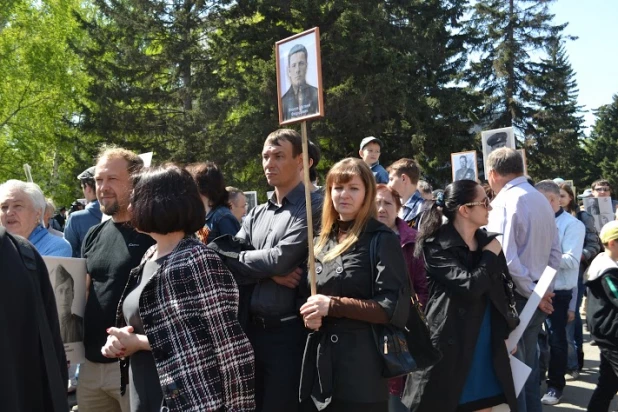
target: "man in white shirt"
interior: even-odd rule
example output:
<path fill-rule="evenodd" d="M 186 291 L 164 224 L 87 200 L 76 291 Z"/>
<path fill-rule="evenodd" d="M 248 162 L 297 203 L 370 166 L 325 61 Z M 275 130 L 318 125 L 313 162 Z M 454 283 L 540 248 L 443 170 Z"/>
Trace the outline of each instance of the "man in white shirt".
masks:
<path fill-rule="evenodd" d="M 566 331 L 567 322 L 574 319 L 577 296 L 577 284 L 579 273 L 579 267 L 586 231 L 584 224 L 560 207 L 560 187 L 551 180 L 545 180 L 536 184 L 535 188 L 541 192 L 547 199 L 555 214 L 555 219 L 558 230 L 562 254 L 560 266 L 555 278 L 553 304 L 554 312 L 548 316 L 548 325 L 550 352 L 547 386 L 547 392 L 541 400 L 544 405 L 555 405 L 559 402 L 566 384 L 565 375 L 567 367 L 568 345 Z"/>
<path fill-rule="evenodd" d="M 544 196 L 529 184 L 523 173 L 523 159 L 517 151 L 509 148 L 499 148 L 492 152 L 487 158 L 489 184 L 497 194 L 492 203 L 487 230 L 503 234 L 498 239 L 502 245 L 510 273 L 516 286 L 516 300 L 517 310 L 521 313 L 537 282 L 547 266 L 559 270 L 562 255 L 553 211 Z M 547 316 L 553 312 L 552 299 L 553 293 L 548 292 L 541 301 L 525 331 L 518 345 L 517 357 L 531 367 L 532 371 L 519 398 L 519 410 L 525 412 L 542 412 L 540 389 L 537 341 L 539 331 Z"/>

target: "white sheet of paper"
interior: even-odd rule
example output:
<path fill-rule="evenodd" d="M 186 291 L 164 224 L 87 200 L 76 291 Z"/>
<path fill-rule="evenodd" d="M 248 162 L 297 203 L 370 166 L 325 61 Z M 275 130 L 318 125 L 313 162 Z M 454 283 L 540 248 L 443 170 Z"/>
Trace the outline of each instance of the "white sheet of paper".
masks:
<path fill-rule="evenodd" d="M 520 396 L 519 395 L 531 372 L 531 368 L 521 361 L 513 356 L 514 355 L 509 355 L 510 360 L 510 364 L 512 372 L 515 391 L 516 396 Z"/>
<path fill-rule="evenodd" d="M 152 160 L 153 156 L 153 152 L 149 152 L 145 153 L 139 154 L 139 157 L 142 158 L 142 159 L 144 163 L 144 167 L 150 167 L 151 165 Z"/>
<path fill-rule="evenodd" d="M 508 352 L 510 353 L 514 350 L 522 336 L 541 300 L 549 288 L 556 274 L 556 270 L 548 266 L 543 273 L 521 313 L 519 314 L 520 322 L 517 328 L 511 332 L 506 342 Z"/>

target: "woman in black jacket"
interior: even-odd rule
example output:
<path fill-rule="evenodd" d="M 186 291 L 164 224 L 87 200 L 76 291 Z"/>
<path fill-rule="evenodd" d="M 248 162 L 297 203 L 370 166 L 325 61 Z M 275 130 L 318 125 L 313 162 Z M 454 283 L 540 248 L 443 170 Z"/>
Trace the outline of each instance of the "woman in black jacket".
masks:
<path fill-rule="evenodd" d="M 444 355 L 435 366 L 410 374 L 402 401 L 414 411 L 441 412 L 490 410 L 493 406 L 508 402 L 512 412 L 518 410 L 505 340 L 517 321 L 510 313 L 512 283 L 500 245 L 495 236 L 479 229 L 487 224 L 490 205 L 484 189 L 474 181 L 463 180 L 452 183 L 424 214 L 417 240 L 417 253 L 424 253 L 430 290 L 426 311 L 434 344 Z M 442 225 L 442 213 L 449 220 Z"/>
<path fill-rule="evenodd" d="M 315 331 L 307 339 L 301 377 L 301 411 L 323 411 L 388 412 L 388 379 L 382 377 L 383 359 L 379 353 L 372 330 L 372 324 L 391 324 L 401 328 L 405 325 L 410 305 L 410 282 L 398 237 L 387 227 L 376 220 L 376 185 L 372 172 L 362 160 L 347 158 L 334 165 L 326 179 L 325 197 L 322 218 L 322 229 L 315 246 L 315 254 L 318 294 L 311 296 L 308 284 L 304 283 L 301 291 L 307 299 L 301 310 L 306 327 Z M 372 239 L 377 238 L 375 249 L 375 268 L 371 268 L 369 252 Z"/>

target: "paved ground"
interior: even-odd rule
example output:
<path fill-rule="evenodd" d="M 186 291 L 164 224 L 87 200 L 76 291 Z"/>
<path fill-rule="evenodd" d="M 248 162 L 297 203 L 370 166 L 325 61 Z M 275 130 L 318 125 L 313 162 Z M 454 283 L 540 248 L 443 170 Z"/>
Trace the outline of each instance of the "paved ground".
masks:
<path fill-rule="evenodd" d="M 561 403 L 554 406 L 544 406 L 543 412 L 558 412 L 585 411 L 589 400 L 596 386 L 599 364 L 599 351 L 597 347 L 589 344 L 589 336 L 586 332 L 584 336 L 585 342 L 584 348 L 585 358 L 585 366 L 578 380 L 568 380 Z M 616 397 L 612 403 L 610 411 L 618 410 L 618 397 Z M 494 408 L 494 412 L 507 412 L 509 408 L 501 407 Z M 70 395 L 69 400 L 71 407 L 76 404 L 75 395 Z M 545 389 L 545 384 L 542 388 Z"/>

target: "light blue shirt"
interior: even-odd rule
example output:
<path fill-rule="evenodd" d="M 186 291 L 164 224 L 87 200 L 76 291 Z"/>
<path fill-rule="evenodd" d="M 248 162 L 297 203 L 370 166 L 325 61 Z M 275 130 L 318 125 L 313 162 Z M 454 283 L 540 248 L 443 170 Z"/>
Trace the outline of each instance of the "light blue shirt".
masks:
<path fill-rule="evenodd" d="M 70 245 L 67 241 L 60 237 L 50 234 L 42 225 L 38 225 L 32 232 L 28 238 L 28 239 L 35 247 L 41 256 L 72 257 L 72 250 Z"/>
<path fill-rule="evenodd" d="M 85 237 L 91 227 L 101 223 L 102 218 L 102 214 L 98 200 L 95 200 L 87 204 L 84 210 L 73 212 L 67 221 L 64 233 L 64 237 L 71 245 L 73 252 L 73 257 L 78 258 L 82 256 L 82 244 Z"/>
<path fill-rule="evenodd" d="M 585 225 L 567 212 L 562 211 L 555 219 L 558 230 L 562 254 L 559 271 L 558 269 L 554 286 L 554 290 L 571 290 L 577 287 L 577 282 L 579 274 L 579 268 L 585 235 Z"/>
<path fill-rule="evenodd" d="M 371 171 L 374 175 L 377 184 L 387 184 L 389 181 L 389 176 L 387 172 L 384 168 L 384 167 L 379 164 L 379 162 L 377 162 L 370 166 Z"/>
<path fill-rule="evenodd" d="M 501 242 L 510 273 L 517 288 L 517 292 L 526 298 L 530 296 L 538 280 L 547 266 L 559 270 L 562 256 L 554 213 L 546 197 L 529 184 L 524 176 L 520 176 L 507 183 L 497 195 L 491 203 L 492 209 L 489 215 L 488 231 L 503 234 L 497 238 Z"/>

